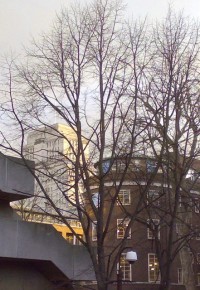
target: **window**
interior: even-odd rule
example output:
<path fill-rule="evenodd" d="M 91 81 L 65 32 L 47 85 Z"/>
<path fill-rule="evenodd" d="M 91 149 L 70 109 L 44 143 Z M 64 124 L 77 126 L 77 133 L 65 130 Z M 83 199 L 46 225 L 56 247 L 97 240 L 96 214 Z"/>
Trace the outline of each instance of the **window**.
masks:
<path fill-rule="evenodd" d="M 128 233 L 126 233 L 126 230 L 130 222 L 130 219 L 117 219 L 117 238 L 119 239 L 123 239 L 125 236 L 127 234 L 127 238 L 130 239 L 131 237 L 131 228 Z"/>
<path fill-rule="evenodd" d="M 194 265 L 194 256 L 193 252 L 192 252 L 189 250 L 188 249 L 190 256 L 191 261 L 190 259 L 192 265 L 193 263 Z"/>
<path fill-rule="evenodd" d="M 182 207 L 182 198 L 183 197 L 179 196 L 179 207 Z"/>
<path fill-rule="evenodd" d="M 200 240 L 200 231 L 199 227 L 196 227 L 194 230 L 194 235 L 196 239 L 196 240 Z"/>
<path fill-rule="evenodd" d="M 99 193 L 97 192 L 98 193 L 94 193 L 92 196 L 92 200 L 94 204 L 95 207 L 99 207 Z"/>
<path fill-rule="evenodd" d="M 66 233 L 66 240 L 71 244 L 73 244 L 73 234 L 71 233 Z"/>
<path fill-rule="evenodd" d="M 125 170 L 127 166 L 126 162 L 124 161 L 126 160 L 119 160 L 117 163 L 118 170 L 121 171 Z"/>
<path fill-rule="evenodd" d="M 200 232 L 196 233 L 196 240 L 200 240 L 200 233 L 198 233 Z"/>
<path fill-rule="evenodd" d="M 69 223 L 71 227 L 73 227 L 82 228 L 81 223 L 79 221 L 75 220 L 69 220 Z"/>
<path fill-rule="evenodd" d="M 159 240 L 160 238 L 160 220 L 158 219 L 150 219 L 152 220 L 147 220 L 148 226 L 147 231 L 147 235 L 148 239 L 153 239 L 157 236 Z"/>
<path fill-rule="evenodd" d="M 194 211 L 195 213 L 199 213 L 200 211 L 200 207 L 199 209 L 200 203 L 199 205 L 199 200 L 200 199 L 196 198 L 194 200 Z"/>
<path fill-rule="evenodd" d="M 127 167 L 124 159 L 124 161 L 122 160 L 117 160 L 113 163 L 112 167 L 112 171 L 114 171 L 123 172 L 126 168 Z"/>
<path fill-rule="evenodd" d="M 70 233 L 66 233 L 66 239 L 70 244 L 77 245 L 81 245 L 81 242 L 79 240 L 74 234 Z M 83 236 L 81 235 L 78 236 L 81 238 L 83 238 Z"/>
<path fill-rule="evenodd" d="M 49 213 L 53 212 L 52 211 L 52 207 L 50 203 L 46 202 L 45 203 L 45 211 Z"/>
<path fill-rule="evenodd" d="M 140 160 L 134 160 L 133 163 L 133 170 L 135 171 L 139 171 L 141 165 L 140 164 Z"/>
<path fill-rule="evenodd" d="M 186 177 L 187 178 L 191 179 L 191 181 L 195 181 L 199 176 L 198 172 L 197 172 L 193 169 L 189 169 L 187 174 Z"/>
<path fill-rule="evenodd" d="M 96 241 L 97 239 L 97 226 L 96 221 L 93 221 L 92 226 L 92 241 Z"/>
<path fill-rule="evenodd" d="M 68 203 L 68 207 L 74 207 L 76 204 L 76 197 L 75 196 L 74 189 L 70 189 L 72 190 L 68 191 L 67 196 Z"/>
<path fill-rule="evenodd" d="M 190 198 L 186 199 L 186 201 L 184 205 L 188 212 L 192 212 L 193 210 L 194 203 L 192 199 L 193 198 Z"/>
<path fill-rule="evenodd" d="M 197 273 L 197 285 L 200 285 L 200 273 Z"/>
<path fill-rule="evenodd" d="M 148 254 L 148 268 L 149 282 L 155 282 L 160 281 L 159 266 L 158 260 L 155 254 Z"/>
<path fill-rule="evenodd" d="M 110 166 L 110 161 L 108 160 L 109 161 L 104 161 L 102 164 L 102 169 L 103 173 L 106 173 L 104 174 L 108 173 Z"/>
<path fill-rule="evenodd" d="M 183 277 L 182 268 L 178 268 L 178 284 L 183 284 Z"/>
<path fill-rule="evenodd" d="M 155 190 L 149 190 L 147 194 L 147 203 L 151 205 L 152 205 L 153 202 L 153 205 L 158 206 L 160 205 L 159 193 Z"/>
<path fill-rule="evenodd" d="M 28 154 L 27 154 L 26 158 L 32 160 L 34 159 L 34 147 L 31 147 L 27 149 L 27 153 L 30 153 Z"/>
<path fill-rule="evenodd" d="M 74 234 L 74 245 L 82 245 L 81 241 L 79 241 L 79 240 Z M 83 239 L 83 235 L 79 235 L 80 238 Z"/>
<path fill-rule="evenodd" d="M 131 281 L 132 279 L 131 265 L 130 264 L 126 259 L 125 256 L 126 258 L 126 254 L 124 253 L 122 253 L 120 260 L 120 269 L 122 276 L 122 280 Z M 118 266 L 119 268 L 119 265 Z"/>
<path fill-rule="evenodd" d="M 157 162 L 156 162 L 153 160 L 147 160 L 147 164 L 146 162 L 147 166 L 147 172 L 150 173 L 154 173 L 156 170 L 157 166 Z"/>
<path fill-rule="evenodd" d="M 130 205 L 130 190 L 120 190 L 118 196 L 118 200 L 119 200 L 118 204 L 121 205 L 119 204 L 124 205 Z"/>
<path fill-rule="evenodd" d="M 198 253 L 197 252 L 196 257 L 197 264 L 200 264 L 200 253 Z"/>

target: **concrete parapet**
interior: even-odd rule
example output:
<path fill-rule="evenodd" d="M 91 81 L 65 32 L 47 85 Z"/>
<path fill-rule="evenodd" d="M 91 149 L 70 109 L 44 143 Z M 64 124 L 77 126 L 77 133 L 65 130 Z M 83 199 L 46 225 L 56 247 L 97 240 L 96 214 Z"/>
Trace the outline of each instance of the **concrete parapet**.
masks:
<path fill-rule="evenodd" d="M 11 201 L 23 199 L 32 196 L 34 193 L 34 177 L 30 170 L 34 170 L 34 161 L 23 160 L 19 158 L 4 155 L 0 152 L 0 200 L 6 200 Z"/>
<path fill-rule="evenodd" d="M 25 259 L 30 260 L 50 261 L 67 277 L 71 280 L 94 280 L 94 274 L 90 258 L 86 249 L 82 246 L 74 246 L 66 242 L 51 225 L 34 223 L 8 219 L 4 218 L 0 218 L 0 230 L 1 234 L 0 245 L 0 257 L 5 258 Z"/>

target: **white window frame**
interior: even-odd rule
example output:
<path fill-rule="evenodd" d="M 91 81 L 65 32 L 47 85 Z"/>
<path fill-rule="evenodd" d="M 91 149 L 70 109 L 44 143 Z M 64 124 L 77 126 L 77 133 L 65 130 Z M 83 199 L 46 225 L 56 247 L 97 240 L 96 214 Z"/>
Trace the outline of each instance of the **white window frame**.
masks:
<path fill-rule="evenodd" d="M 148 191 L 147 194 L 147 204 L 158 206 L 160 206 L 160 202 L 159 193 L 157 190 L 152 189 Z"/>
<path fill-rule="evenodd" d="M 118 200 L 119 200 L 117 204 L 120 205 L 129 205 L 131 204 L 131 200 L 130 189 L 122 189 L 124 190 L 120 190 L 118 196 Z M 128 196 L 128 202 L 124 201 L 126 200 L 125 195 L 127 194 Z"/>
<path fill-rule="evenodd" d="M 76 245 L 82 245 L 82 244 L 79 240 L 76 235 L 74 235 L 73 244 Z M 79 235 L 80 238 L 83 239 L 83 235 Z"/>
<path fill-rule="evenodd" d="M 126 229 L 128 226 L 130 222 L 130 219 L 128 218 L 124 218 L 126 219 L 117 219 L 117 239 L 123 239 L 125 237 Z M 128 234 L 127 239 L 130 239 L 131 237 L 131 229 L 130 229 Z M 123 231 L 123 235 L 120 234 L 121 231 Z M 118 228 L 122 227 L 122 230 L 121 230 Z"/>
<path fill-rule="evenodd" d="M 75 206 L 76 202 L 74 191 L 72 188 L 70 191 L 68 191 L 67 197 L 68 201 L 67 199 L 68 203 L 68 207 L 70 208 L 73 208 Z"/>
<path fill-rule="evenodd" d="M 92 200 L 95 207 L 98 208 L 99 206 L 99 192 L 96 192 L 92 194 Z"/>
<path fill-rule="evenodd" d="M 148 281 L 151 282 L 158 283 L 160 280 L 160 274 L 158 261 L 157 257 L 155 253 L 148 253 Z M 151 270 L 152 272 L 154 271 L 155 273 L 155 265 L 158 266 L 158 274 L 154 273 L 154 279 L 151 279 Z M 150 261 L 150 259 L 152 259 L 153 257 L 153 261 Z"/>
<path fill-rule="evenodd" d="M 200 273 L 197 273 L 197 285 L 200 285 Z"/>
<path fill-rule="evenodd" d="M 134 171 L 139 171 L 141 166 L 141 164 L 140 160 L 136 159 L 135 160 L 134 159 L 130 165 L 131 170 Z"/>
<path fill-rule="evenodd" d="M 126 259 L 126 253 L 122 253 L 120 259 L 120 269 L 122 276 L 122 280 L 128 281 L 132 281 L 132 269 L 131 265 Z M 119 272 L 119 264 L 118 262 L 117 269 L 118 274 Z"/>
<path fill-rule="evenodd" d="M 195 198 L 194 201 L 194 211 L 195 213 L 199 213 L 200 211 L 200 203 L 198 198 Z"/>
<path fill-rule="evenodd" d="M 199 176 L 198 172 L 194 169 L 190 168 L 188 171 L 187 176 L 186 174 L 186 178 L 188 178 L 192 181 L 194 181 L 198 179 L 199 177 Z"/>
<path fill-rule="evenodd" d="M 178 280 L 178 284 L 183 284 L 183 275 L 182 268 L 178 268 L 177 270 L 177 274 L 178 278 L 177 276 Z"/>
<path fill-rule="evenodd" d="M 94 221 L 92 223 L 92 241 L 97 241 L 97 223 L 98 222 Z"/>
<path fill-rule="evenodd" d="M 158 230 L 158 239 L 160 239 L 160 227 L 159 223 L 160 225 L 160 220 L 158 219 L 150 219 L 152 220 L 147 220 L 147 222 L 149 225 L 151 221 L 151 224 L 159 225 Z M 147 228 L 147 238 L 151 240 L 154 239 L 155 239 L 155 237 L 152 231 L 148 226 Z"/>
<path fill-rule="evenodd" d="M 180 194 L 179 199 L 179 206 L 181 209 L 182 205 L 182 196 Z"/>
<path fill-rule="evenodd" d="M 126 165 L 125 161 L 121 160 L 115 160 L 112 165 L 111 170 L 114 171 L 123 172 L 126 168 L 127 165 Z"/>

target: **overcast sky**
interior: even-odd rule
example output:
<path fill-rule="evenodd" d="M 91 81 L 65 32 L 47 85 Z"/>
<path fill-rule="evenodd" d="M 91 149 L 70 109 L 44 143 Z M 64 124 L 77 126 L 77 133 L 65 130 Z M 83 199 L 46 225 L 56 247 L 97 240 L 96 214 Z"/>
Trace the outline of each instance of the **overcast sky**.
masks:
<path fill-rule="evenodd" d="M 55 17 L 55 13 L 60 11 L 61 6 L 69 5 L 69 0 L 0 0 L 0 54 L 6 54 L 11 50 L 14 52 L 18 52 L 23 45 L 28 45 L 32 34 L 36 39 L 40 33 L 47 30 Z M 169 3 L 171 3 L 175 10 L 179 10 L 184 9 L 185 14 L 195 18 L 200 18 L 200 0 L 175 0 L 171 1 L 167 0 L 126 0 L 128 7 L 127 11 L 135 17 L 143 17 L 147 16 L 151 19 L 159 18 L 164 16 L 166 12 Z M 79 0 L 85 3 L 86 0 Z"/>

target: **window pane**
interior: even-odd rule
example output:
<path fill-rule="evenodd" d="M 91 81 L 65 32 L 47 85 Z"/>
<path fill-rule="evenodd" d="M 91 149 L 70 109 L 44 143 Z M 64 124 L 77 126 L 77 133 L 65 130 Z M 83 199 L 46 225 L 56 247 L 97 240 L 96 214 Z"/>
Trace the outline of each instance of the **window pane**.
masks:
<path fill-rule="evenodd" d="M 95 193 L 92 195 L 92 199 L 95 207 L 99 207 L 99 193 L 97 193 L 99 192 Z"/>
<path fill-rule="evenodd" d="M 73 244 L 73 237 L 74 237 L 72 233 L 66 233 L 66 240 L 71 244 Z"/>
<path fill-rule="evenodd" d="M 117 237 L 118 239 L 123 238 L 124 238 L 125 234 L 126 234 L 126 230 L 129 224 L 130 220 L 131 219 L 117 219 Z M 131 230 L 130 228 L 127 238 L 131 238 Z"/>
<path fill-rule="evenodd" d="M 159 266 L 158 260 L 155 254 L 149 254 L 148 257 L 148 266 L 149 278 L 149 282 L 153 282 L 160 281 Z"/>
<path fill-rule="evenodd" d="M 127 261 L 125 257 L 127 256 L 124 254 L 122 254 L 120 261 L 120 268 L 122 272 L 122 279 L 125 280 L 131 281 L 132 280 L 131 273 L 131 266 L 129 262 Z"/>
<path fill-rule="evenodd" d="M 124 205 L 130 205 L 130 190 L 120 190 L 119 194 L 118 195 L 119 204 Z"/>
<path fill-rule="evenodd" d="M 197 273 L 197 285 L 200 285 L 200 273 Z"/>
<path fill-rule="evenodd" d="M 97 240 L 97 227 L 96 222 L 93 222 L 92 225 L 92 240 L 95 241 Z"/>
<path fill-rule="evenodd" d="M 151 205 L 159 206 L 160 204 L 160 199 L 159 192 L 158 192 L 155 190 L 149 190 L 147 194 L 147 203 Z"/>
<path fill-rule="evenodd" d="M 159 237 L 157 238 L 160 239 L 160 220 L 158 219 L 150 219 L 152 220 L 147 220 L 148 225 L 149 225 L 147 229 L 147 235 L 148 239 L 155 239 L 155 237 Z"/>
<path fill-rule="evenodd" d="M 183 282 L 182 269 L 183 268 L 179 268 L 178 271 L 178 283 L 180 284 L 184 283 Z"/>
<path fill-rule="evenodd" d="M 157 163 L 155 161 L 151 160 L 147 160 L 147 172 L 151 173 L 155 172 L 155 171 L 157 167 Z"/>
<path fill-rule="evenodd" d="M 106 173 L 104 174 L 108 173 L 110 165 L 110 161 L 108 160 L 109 161 L 105 161 L 102 163 L 102 167 L 103 173 Z"/>

